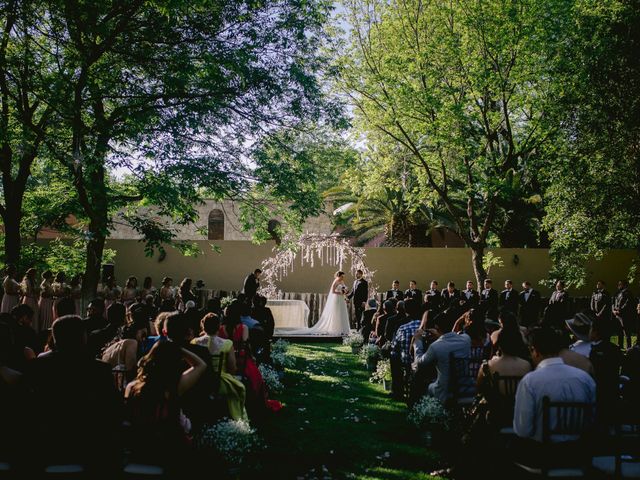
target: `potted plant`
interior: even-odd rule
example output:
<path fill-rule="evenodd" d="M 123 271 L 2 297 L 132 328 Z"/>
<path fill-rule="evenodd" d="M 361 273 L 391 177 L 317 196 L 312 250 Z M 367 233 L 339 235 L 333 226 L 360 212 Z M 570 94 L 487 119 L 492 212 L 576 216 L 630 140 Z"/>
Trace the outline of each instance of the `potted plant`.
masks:
<path fill-rule="evenodd" d="M 391 371 L 390 360 L 387 359 L 378 361 L 375 371 L 369 380 L 373 383 L 378 383 L 382 384 L 385 391 L 391 391 Z"/>
<path fill-rule="evenodd" d="M 363 336 L 359 333 L 355 332 L 356 333 L 351 333 L 347 336 L 343 338 L 343 345 L 351 347 L 352 353 L 357 354 L 364 344 L 364 340 Z"/>
<path fill-rule="evenodd" d="M 243 467 L 249 457 L 254 455 L 263 448 L 263 442 L 257 434 L 255 429 L 251 427 L 247 420 L 236 420 L 224 419 L 214 425 L 204 427 L 195 439 L 195 445 L 198 450 L 213 450 L 221 460 L 226 462 L 228 471 L 232 476 L 237 474 L 239 469 Z"/>
<path fill-rule="evenodd" d="M 381 357 L 381 349 L 377 346 L 373 344 L 364 345 L 360 353 L 362 359 L 366 365 L 369 371 L 375 371 L 378 361 Z"/>
<path fill-rule="evenodd" d="M 450 430 L 451 426 L 451 415 L 445 408 L 440 401 L 433 397 L 428 396 L 424 396 L 413 406 L 409 413 L 408 418 L 409 423 L 416 427 L 421 437 L 427 446 L 431 446 L 434 440 Z"/>

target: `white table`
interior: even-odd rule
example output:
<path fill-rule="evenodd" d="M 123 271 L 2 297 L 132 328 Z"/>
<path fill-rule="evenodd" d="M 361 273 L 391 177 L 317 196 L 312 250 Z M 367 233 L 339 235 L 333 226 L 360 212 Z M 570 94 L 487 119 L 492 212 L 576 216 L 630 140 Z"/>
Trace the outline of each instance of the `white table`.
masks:
<path fill-rule="evenodd" d="M 301 300 L 276 300 L 268 299 L 266 306 L 271 309 L 275 322 L 275 328 L 308 328 L 308 319 L 310 311 L 306 303 Z"/>

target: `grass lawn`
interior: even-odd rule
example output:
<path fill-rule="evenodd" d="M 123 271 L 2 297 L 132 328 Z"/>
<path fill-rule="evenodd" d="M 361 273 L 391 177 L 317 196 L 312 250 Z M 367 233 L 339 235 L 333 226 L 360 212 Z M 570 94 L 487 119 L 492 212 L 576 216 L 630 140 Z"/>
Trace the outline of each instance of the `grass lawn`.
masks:
<path fill-rule="evenodd" d="M 286 371 L 285 392 L 274 397 L 284 403 L 286 407 L 260 429 L 267 445 L 262 461 L 261 476 L 266 474 L 266 478 L 337 478 L 401 480 L 434 478 L 427 473 L 442 467 L 439 454 L 424 447 L 406 420 L 407 409 L 405 404 L 392 400 L 382 387 L 369 382 L 369 373 L 349 347 L 336 344 L 292 344 L 290 352 L 296 359 L 296 367 Z"/>

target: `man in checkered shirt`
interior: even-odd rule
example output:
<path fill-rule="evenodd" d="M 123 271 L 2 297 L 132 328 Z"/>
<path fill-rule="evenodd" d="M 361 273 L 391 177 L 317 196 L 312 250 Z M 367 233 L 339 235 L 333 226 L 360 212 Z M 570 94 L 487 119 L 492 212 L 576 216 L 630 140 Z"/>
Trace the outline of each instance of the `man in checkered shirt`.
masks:
<path fill-rule="evenodd" d="M 411 340 L 421 323 L 420 314 L 420 305 L 414 300 L 410 300 L 405 303 L 405 309 L 407 314 L 411 321 L 399 327 L 392 342 L 391 353 L 392 394 L 395 398 L 402 399 L 404 390 L 404 379 L 405 373 L 410 371 L 412 362 L 411 353 Z"/>

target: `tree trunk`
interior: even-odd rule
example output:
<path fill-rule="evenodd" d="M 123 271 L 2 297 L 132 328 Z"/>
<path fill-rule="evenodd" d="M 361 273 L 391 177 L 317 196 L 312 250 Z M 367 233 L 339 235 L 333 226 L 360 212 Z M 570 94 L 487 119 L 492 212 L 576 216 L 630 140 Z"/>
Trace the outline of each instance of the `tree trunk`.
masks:
<path fill-rule="evenodd" d="M 90 227 L 91 240 L 87 244 L 87 254 L 85 272 L 82 287 L 82 300 L 85 305 L 96 296 L 98 283 L 100 282 L 101 265 L 104 247 L 106 238 L 102 229 L 95 228 L 92 221 Z"/>
<path fill-rule="evenodd" d="M 21 244 L 20 229 L 20 209 L 13 206 L 7 208 L 3 215 L 4 231 L 4 259 L 6 264 L 12 264 L 18 266 L 20 259 Z"/>
<path fill-rule="evenodd" d="M 485 270 L 483 265 L 484 251 L 484 246 L 473 245 L 471 246 L 472 258 L 472 263 L 477 284 L 478 291 L 481 291 L 483 288 L 484 281 L 487 277 L 487 274 Z"/>

